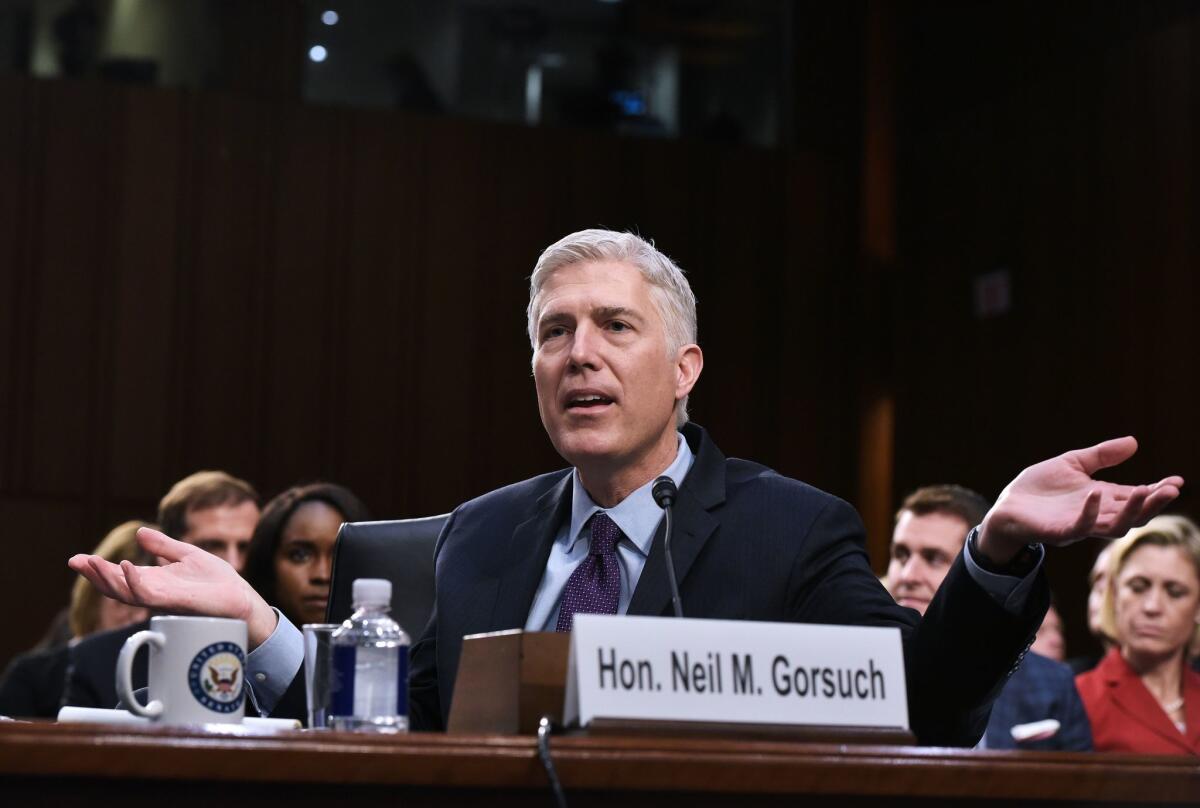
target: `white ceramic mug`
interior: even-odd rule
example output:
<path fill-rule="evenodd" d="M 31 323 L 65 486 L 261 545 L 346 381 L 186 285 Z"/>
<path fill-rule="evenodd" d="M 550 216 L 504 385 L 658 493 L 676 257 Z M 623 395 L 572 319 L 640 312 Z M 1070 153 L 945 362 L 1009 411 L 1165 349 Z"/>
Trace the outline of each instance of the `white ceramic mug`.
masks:
<path fill-rule="evenodd" d="M 151 619 L 150 630 L 138 632 L 127 639 L 118 658 L 116 670 L 117 694 L 130 712 L 163 724 L 242 723 L 244 708 L 244 667 L 247 630 L 244 620 L 183 616 L 156 616 Z M 135 697 L 131 682 L 131 671 L 135 654 L 143 644 L 150 644 L 148 677 L 149 701 L 144 707 Z"/>

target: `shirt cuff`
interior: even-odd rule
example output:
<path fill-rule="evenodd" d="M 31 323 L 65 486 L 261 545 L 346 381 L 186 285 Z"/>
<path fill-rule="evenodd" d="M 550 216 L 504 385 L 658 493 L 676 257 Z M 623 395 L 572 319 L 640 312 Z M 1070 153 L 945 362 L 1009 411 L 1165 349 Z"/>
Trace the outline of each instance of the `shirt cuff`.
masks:
<path fill-rule="evenodd" d="M 246 661 L 246 681 L 250 685 L 253 701 L 261 716 L 268 716 L 275 707 L 301 668 L 304 658 L 303 635 L 278 609 L 274 609 L 278 618 L 277 626 L 268 639 L 248 654 Z"/>
<path fill-rule="evenodd" d="M 1037 574 L 1044 560 L 1046 550 L 1039 544 L 1037 550 L 1039 554 L 1030 571 L 1023 577 L 993 573 L 983 569 L 973 556 L 972 543 L 969 535 L 963 551 L 965 565 L 970 576 L 984 591 L 1006 611 L 1013 615 L 1020 615 L 1025 608 Z"/>

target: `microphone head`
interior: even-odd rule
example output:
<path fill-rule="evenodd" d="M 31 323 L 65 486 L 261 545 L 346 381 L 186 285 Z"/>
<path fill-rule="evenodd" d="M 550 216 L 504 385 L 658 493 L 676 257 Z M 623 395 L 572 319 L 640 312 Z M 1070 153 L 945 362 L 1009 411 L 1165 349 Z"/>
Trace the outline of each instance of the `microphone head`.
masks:
<path fill-rule="evenodd" d="M 665 475 L 656 479 L 652 487 L 652 496 L 660 508 L 667 508 L 673 505 L 677 495 L 677 486 L 671 477 Z"/>

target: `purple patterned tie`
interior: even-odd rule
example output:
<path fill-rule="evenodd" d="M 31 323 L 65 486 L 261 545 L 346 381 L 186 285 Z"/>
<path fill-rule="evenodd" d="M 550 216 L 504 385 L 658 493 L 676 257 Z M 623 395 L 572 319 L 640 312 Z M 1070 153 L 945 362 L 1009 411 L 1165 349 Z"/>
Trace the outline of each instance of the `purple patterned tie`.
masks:
<path fill-rule="evenodd" d="M 590 544 L 588 556 L 578 565 L 569 578 L 564 589 L 556 629 L 560 632 L 571 631 L 576 613 L 617 614 L 620 592 L 620 570 L 615 551 L 617 543 L 622 535 L 620 529 L 606 513 L 599 511 L 590 520 Z"/>

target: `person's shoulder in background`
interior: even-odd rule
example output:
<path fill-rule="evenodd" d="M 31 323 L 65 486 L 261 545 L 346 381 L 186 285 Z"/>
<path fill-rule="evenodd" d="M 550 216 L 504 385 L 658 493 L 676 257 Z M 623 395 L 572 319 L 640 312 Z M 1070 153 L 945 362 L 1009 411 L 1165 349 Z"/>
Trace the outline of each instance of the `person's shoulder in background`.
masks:
<path fill-rule="evenodd" d="M 0 678 L 0 715 L 21 718 L 55 718 L 61 706 L 64 693 L 69 649 L 65 644 L 50 648 L 25 652 L 15 657 Z"/>
<path fill-rule="evenodd" d="M 115 685 L 115 669 L 118 656 L 126 640 L 135 633 L 149 628 L 149 620 L 94 634 L 82 639 L 70 647 L 66 677 L 66 691 L 63 701 L 65 705 L 83 707 L 114 708 L 118 701 Z M 148 651 L 143 647 L 135 657 L 133 669 L 133 688 L 137 689 L 147 685 Z"/>
<path fill-rule="evenodd" d="M 1091 751 L 1093 747 L 1090 725 L 1074 681 L 1074 673 L 1068 665 L 1031 652 L 1026 654 L 1020 666 L 1007 683 L 994 705 L 985 736 L 987 749 L 1029 749 L 1075 751 Z M 1047 737 L 1039 736 L 1019 742 L 1013 738 L 1012 728 L 1032 724 L 1052 718 L 1059 723 L 1058 729 Z"/>

